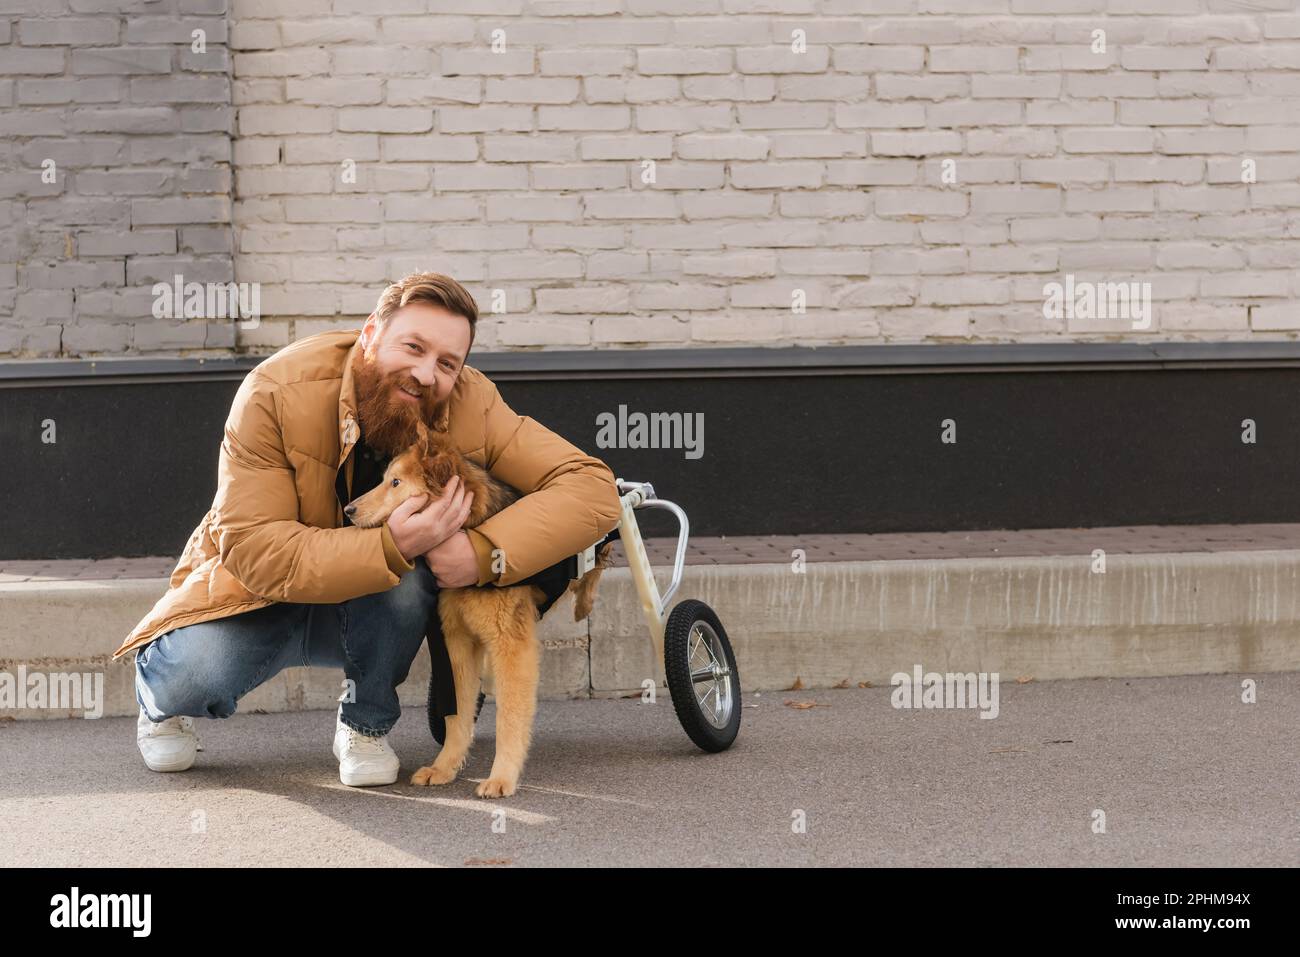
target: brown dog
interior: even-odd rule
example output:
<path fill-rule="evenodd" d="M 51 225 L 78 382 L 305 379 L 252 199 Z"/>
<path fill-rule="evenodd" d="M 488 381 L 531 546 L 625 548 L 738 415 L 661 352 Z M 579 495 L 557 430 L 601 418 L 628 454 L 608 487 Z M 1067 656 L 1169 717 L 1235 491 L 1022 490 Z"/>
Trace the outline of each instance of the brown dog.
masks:
<path fill-rule="evenodd" d="M 535 633 L 539 602 L 546 597 L 538 586 L 527 586 L 444 588 L 439 593 L 439 612 L 456 688 L 456 714 L 447 718 L 446 743 L 433 763 L 414 772 L 412 784 L 447 784 L 454 780 L 466 760 L 473 737 L 477 697 L 484 671 L 492 675 L 497 706 L 496 752 L 489 778 L 475 788 L 479 797 L 504 797 L 514 794 L 529 750 L 540 670 L 540 646 Z M 497 480 L 421 423 L 414 444 L 391 461 L 379 486 L 348 504 L 350 518 L 359 527 L 377 527 L 386 520 L 403 500 L 420 493 L 439 498 L 454 474 L 474 497 L 465 527 L 474 527 L 520 498 L 518 491 Z M 575 596 L 575 621 L 585 619 L 591 609 L 599 576 L 609 562 L 610 543 L 599 551 L 596 567 L 568 586 Z"/>

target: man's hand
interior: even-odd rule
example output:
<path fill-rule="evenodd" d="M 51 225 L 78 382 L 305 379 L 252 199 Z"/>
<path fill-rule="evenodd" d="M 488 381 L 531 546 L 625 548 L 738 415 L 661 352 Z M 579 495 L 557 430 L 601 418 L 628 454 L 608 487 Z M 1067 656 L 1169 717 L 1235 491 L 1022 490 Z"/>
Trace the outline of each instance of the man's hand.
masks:
<path fill-rule="evenodd" d="M 405 501 L 394 510 L 387 523 L 398 550 L 408 562 L 438 546 L 459 530 L 468 517 L 474 493 L 466 491 L 458 476 L 453 476 L 439 499 L 429 502 L 427 494 L 416 495 Z"/>
<path fill-rule="evenodd" d="M 425 553 L 425 560 L 434 576 L 439 587 L 446 588 L 464 587 L 477 584 L 479 573 L 477 555 L 466 532 L 462 529 L 454 533 L 442 543 Z"/>

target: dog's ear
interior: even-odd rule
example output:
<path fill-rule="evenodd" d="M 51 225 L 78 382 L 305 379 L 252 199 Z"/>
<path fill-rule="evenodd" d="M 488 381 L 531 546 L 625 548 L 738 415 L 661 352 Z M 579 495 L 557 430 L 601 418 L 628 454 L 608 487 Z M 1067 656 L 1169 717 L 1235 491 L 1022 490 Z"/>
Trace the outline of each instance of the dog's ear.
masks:
<path fill-rule="evenodd" d="M 430 431 L 427 426 L 422 420 L 418 420 L 416 424 L 416 440 L 415 444 L 420 451 L 422 456 L 432 453 L 432 441 Z"/>
<path fill-rule="evenodd" d="M 422 464 L 428 483 L 440 492 L 449 482 L 456 473 L 455 463 L 451 455 L 435 446 L 422 457 Z"/>

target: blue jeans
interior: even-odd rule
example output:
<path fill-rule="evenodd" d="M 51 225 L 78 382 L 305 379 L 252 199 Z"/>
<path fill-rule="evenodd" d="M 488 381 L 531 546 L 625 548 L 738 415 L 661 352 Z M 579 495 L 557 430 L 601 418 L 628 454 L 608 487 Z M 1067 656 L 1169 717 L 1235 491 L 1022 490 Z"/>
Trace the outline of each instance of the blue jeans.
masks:
<path fill-rule="evenodd" d="M 393 588 L 336 604 L 278 603 L 229 617 L 180 627 L 166 632 L 138 650 L 135 658 L 137 699 L 151 721 L 181 715 L 223 718 L 233 715 L 240 698 L 289 666 L 318 666 L 341 668 L 356 692 L 342 701 L 342 723 L 368 736 L 386 735 L 401 716 L 401 708 L 396 689 L 404 681 L 426 635 L 439 642 L 443 639 L 437 614 L 438 586 L 423 557 L 416 558 L 414 567 Z"/>

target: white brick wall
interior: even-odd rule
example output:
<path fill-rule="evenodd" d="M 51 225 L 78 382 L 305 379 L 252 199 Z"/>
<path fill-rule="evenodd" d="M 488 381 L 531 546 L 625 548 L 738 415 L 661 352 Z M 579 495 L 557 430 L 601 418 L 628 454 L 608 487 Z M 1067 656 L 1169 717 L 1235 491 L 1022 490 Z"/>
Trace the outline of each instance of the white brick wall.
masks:
<path fill-rule="evenodd" d="M 227 353 L 235 344 L 233 322 L 153 319 L 151 285 L 180 273 L 194 282 L 230 282 L 234 271 L 230 213 L 232 114 L 225 3 L 206 0 L 0 0 L 0 356 L 45 356 L 188 350 Z M 203 50 L 195 51 L 193 31 L 202 30 Z"/>
<path fill-rule="evenodd" d="M 1300 19 L 1295 0 L 238 0 L 209 0 L 0 0 L 0 250 L 0 339 L 0 354 L 263 349 L 363 318 L 385 283 L 417 268 L 444 271 L 466 283 L 484 309 L 479 348 L 508 349 L 954 341 L 1289 338 L 1300 332 Z M 231 258 L 221 230 L 233 222 L 235 279 L 262 284 L 263 323 L 250 331 L 208 322 L 200 332 L 150 319 L 138 283 L 175 267 L 202 279 Z M 1149 281 L 1155 306 L 1151 328 L 1135 332 L 1127 318 L 1045 319 L 1044 284 L 1077 281 Z M 44 188 L 32 171 L 47 154 L 69 167 L 68 182 Z M 209 57 L 189 51 L 191 20 L 208 25 Z M 506 311 L 489 312 L 497 289 Z"/>

